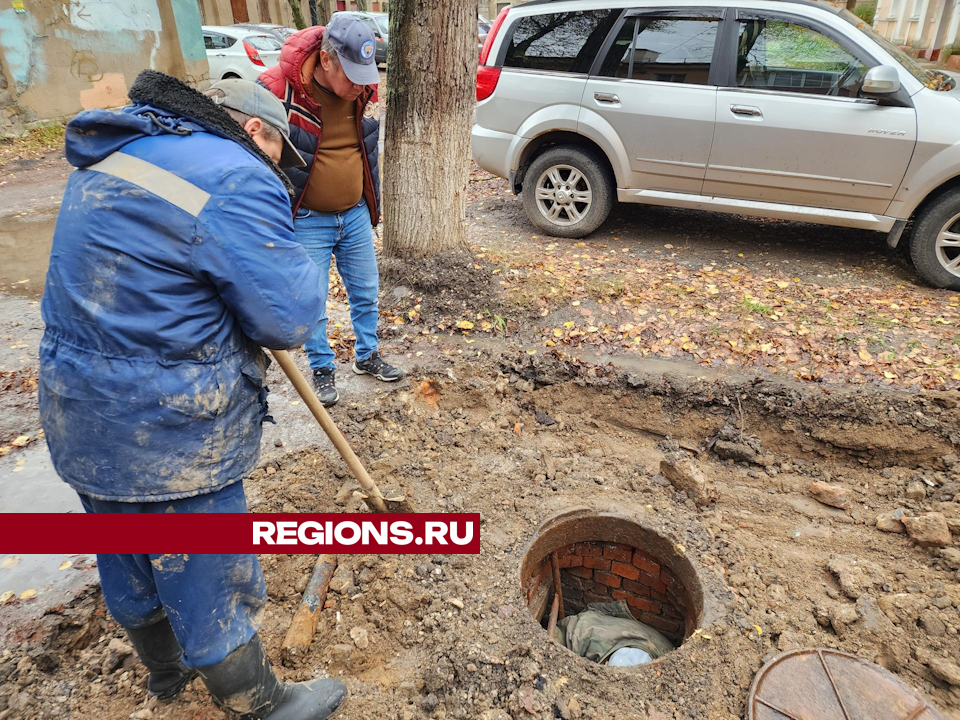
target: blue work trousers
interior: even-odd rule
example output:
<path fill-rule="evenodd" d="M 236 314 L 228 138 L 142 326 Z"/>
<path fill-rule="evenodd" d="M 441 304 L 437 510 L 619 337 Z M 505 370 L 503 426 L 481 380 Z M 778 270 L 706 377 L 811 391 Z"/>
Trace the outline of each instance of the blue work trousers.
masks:
<path fill-rule="evenodd" d="M 157 623 L 166 615 L 184 653 L 184 662 L 190 667 L 203 667 L 219 663 L 238 647 L 248 642 L 257 631 L 260 615 L 267 598 L 265 584 L 257 556 L 252 554 L 99 554 L 97 558 L 104 600 L 111 614 L 125 628 L 139 629 Z M 125 502 L 97 500 L 81 494 L 80 499 L 87 513 L 246 513 L 247 509 L 242 483 L 236 482 L 218 491 L 189 498 L 163 502 Z"/>

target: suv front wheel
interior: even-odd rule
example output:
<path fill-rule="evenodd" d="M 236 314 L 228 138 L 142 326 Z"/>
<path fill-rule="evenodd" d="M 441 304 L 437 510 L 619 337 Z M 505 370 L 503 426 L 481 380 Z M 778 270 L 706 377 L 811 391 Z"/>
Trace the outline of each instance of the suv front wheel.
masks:
<path fill-rule="evenodd" d="M 913 264 L 922 278 L 933 286 L 951 290 L 960 290 L 960 189 L 954 189 L 941 196 L 921 211 L 915 223 L 910 247 Z"/>
<path fill-rule="evenodd" d="M 596 230 L 607 218 L 612 209 L 615 189 L 615 182 L 607 165 L 595 152 L 578 146 L 568 145 L 551 148 L 535 159 L 526 172 L 523 190 L 524 208 L 531 222 L 545 234 L 567 238 L 582 238 Z"/>

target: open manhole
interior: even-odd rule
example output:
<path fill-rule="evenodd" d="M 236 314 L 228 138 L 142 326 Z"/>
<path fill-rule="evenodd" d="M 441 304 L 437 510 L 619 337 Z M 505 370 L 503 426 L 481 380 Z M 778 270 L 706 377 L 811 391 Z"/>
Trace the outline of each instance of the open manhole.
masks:
<path fill-rule="evenodd" d="M 589 603 L 612 603 L 623 600 L 634 619 L 660 632 L 676 648 L 697 629 L 704 615 L 704 592 L 696 570 L 683 551 L 667 538 L 632 520 L 616 515 L 582 511 L 576 511 L 559 516 L 543 525 L 524 557 L 521 568 L 521 590 L 529 611 L 544 628 L 551 630 L 553 609 L 558 619 L 583 612 Z"/>

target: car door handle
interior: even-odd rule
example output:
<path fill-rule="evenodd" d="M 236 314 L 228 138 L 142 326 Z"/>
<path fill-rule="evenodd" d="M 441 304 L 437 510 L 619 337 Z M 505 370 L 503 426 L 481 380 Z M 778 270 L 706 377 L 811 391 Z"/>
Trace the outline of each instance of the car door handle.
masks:
<path fill-rule="evenodd" d="M 762 113 L 760 109 L 754 106 L 736 105 L 735 104 L 730 106 L 731 112 L 738 115 L 752 116 L 757 117 L 762 117 Z"/>
<path fill-rule="evenodd" d="M 621 102 L 618 95 L 610 93 L 602 93 L 598 92 L 594 94 L 595 101 L 603 103 L 618 104 Z"/>
<path fill-rule="evenodd" d="M 217 56 L 215 57 L 225 57 L 225 53 L 219 53 L 215 55 Z"/>

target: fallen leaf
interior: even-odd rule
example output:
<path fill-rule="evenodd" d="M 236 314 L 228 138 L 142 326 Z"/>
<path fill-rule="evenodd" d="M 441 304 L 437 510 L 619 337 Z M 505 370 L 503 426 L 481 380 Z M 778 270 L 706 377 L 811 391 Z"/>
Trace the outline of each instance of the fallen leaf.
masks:
<path fill-rule="evenodd" d="M 470 330 L 474 328 L 474 324 L 471 322 L 466 320 L 462 320 L 456 323 L 456 328 L 464 330 Z"/>
<path fill-rule="evenodd" d="M 15 447 L 21 448 L 26 446 L 30 441 L 30 435 L 21 435 L 14 439 L 11 444 Z"/>
<path fill-rule="evenodd" d="M 0 595 L 0 604 L 6 603 L 10 601 L 14 598 L 15 593 L 12 591 L 6 591 Z"/>
<path fill-rule="evenodd" d="M 28 589 L 19 595 L 19 599 L 23 600 L 27 600 L 32 598 L 37 595 L 37 589 Z"/>
<path fill-rule="evenodd" d="M 58 570 L 62 571 L 68 569 L 73 566 L 73 562 L 69 560 L 65 560 L 58 566 Z"/>

